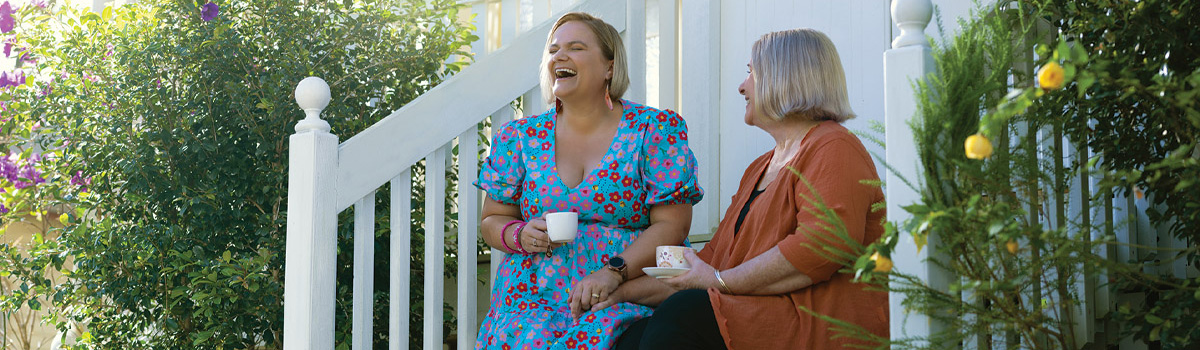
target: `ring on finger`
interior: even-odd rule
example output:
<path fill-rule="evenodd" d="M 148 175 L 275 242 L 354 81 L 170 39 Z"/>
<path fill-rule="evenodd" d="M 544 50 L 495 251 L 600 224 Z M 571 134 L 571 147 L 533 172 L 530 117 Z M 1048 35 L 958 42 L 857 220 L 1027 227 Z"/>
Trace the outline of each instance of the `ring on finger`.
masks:
<path fill-rule="evenodd" d="M 600 294 L 596 293 L 592 293 L 591 296 L 594 298 L 600 298 Z"/>

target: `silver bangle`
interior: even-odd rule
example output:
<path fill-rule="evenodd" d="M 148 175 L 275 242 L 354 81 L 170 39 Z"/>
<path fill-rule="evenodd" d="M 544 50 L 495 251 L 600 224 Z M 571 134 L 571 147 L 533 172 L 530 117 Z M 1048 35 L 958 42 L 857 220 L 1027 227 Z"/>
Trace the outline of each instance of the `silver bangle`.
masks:
<path fill-rule="evenodd" d="M 733 293 L 722 278 L 719 271 L 720 270 L 714 269 L 714 274 L 716 278 L 719 283 L 721 288 L 725 294 L 729 294 L 732 295 Z"/>

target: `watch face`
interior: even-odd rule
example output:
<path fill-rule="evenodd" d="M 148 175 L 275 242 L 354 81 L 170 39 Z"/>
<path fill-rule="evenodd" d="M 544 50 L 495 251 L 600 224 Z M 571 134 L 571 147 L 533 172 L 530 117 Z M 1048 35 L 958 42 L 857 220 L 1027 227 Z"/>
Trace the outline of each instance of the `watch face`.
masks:
<path fill-rule="evenodd" d="M 625 266 L 625 262 L 623 258 L 619 256 L 614 256 L 608 261 L 608 265 L 613 267 L 620 268 L 624 267 Z"/>

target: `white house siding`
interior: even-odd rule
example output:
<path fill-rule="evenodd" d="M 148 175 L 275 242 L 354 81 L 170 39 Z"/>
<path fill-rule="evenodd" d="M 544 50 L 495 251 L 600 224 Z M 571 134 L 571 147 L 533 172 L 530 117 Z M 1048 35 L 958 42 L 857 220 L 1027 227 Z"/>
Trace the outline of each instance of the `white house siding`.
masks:
<path fill-rule="evenodd" d="M 697 111 L 688 111 L 688 106 L 682 106 L 691 128 L 707 122 L 719 126 L 719 145 L 716 157 L 697 153 L 701 159 L 717 159 L 716 164 L 702 164 L 704 170 L 719 172 L 719 185 L 708 189 L 706 201 L 719 201 L 719 215 L 723 215 L 730 204 L 744 170 L 752 160 L 771 149 L 774 143 L 769 135 L 757 128 L 745 125 L 743 120 L 745 101 L 736 89 L 746 76 L 746 65 L 749 61 L 751 44 L 766 32 L 797 28 L 812 28 L 826 33 L 837 46 L 846 75 L 851 104 L 858 117 L 844 124 L 852 131 L 870 132 L 871 122 L 883 123 L 883 54 L 898 33 L 890 18 L 890 0 L 748 0 L 744 1 L 720 1 L 719 77 L 714 77 L 719 88 L 719 109 L 717 115 L 706 115 Z M 957 31 L 957 18 L 966 16 L 973 5 L 969 0 L 934 0 L 941 13 L 948 32 Z M 867 150 L 883 156 L 882 148 L 864 139 Z M 881 179 L 886 170 L 877 158 L 876 163 Z M 938 36 L 934 27 L 926 32 L 932 36 Z M 682 35 L 687 36 L 690 31 L 685 27 Z M 694 226 L 693 233 L 700 228 Z"/>

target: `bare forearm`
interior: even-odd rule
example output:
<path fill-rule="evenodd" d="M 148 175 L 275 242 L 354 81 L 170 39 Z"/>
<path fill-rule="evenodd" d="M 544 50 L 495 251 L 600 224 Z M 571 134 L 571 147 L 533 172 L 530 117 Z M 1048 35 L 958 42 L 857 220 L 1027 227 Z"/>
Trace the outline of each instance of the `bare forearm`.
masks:
<path fill-rule="evenodd" d="M 655 251 L 658 246 L 665 245 L 682 245 L 690 227 L 691 215 L 691 205 L 685 204 L 675 204 L 652 208 L 651 213 L 652 217 L 650 226 L 639 235 L 621 254 L 627 265 L 627 278 L 631 279 L 645 275 L 641 268 L 656 266 Z"/>
<path fill-rule="evenodd" d="M 514 243 L 509 235 L 515 230 L 516 225 L 510 226 L 507 231 L 508 236 L 502 230 L 506 224 L 514 220 L 520 220 L 520 218 L 499 214 L 495 214 L 484 218 L 481 222 L 480 230 L 485 242 L 495 249 L 501 250 L 507 253 L 512 253 L 511 249 L 505 249 L 505 241 L 510 248 Z"/>
<path fill-rule="evenodd" d="M 512 247 L 516 244 L 511 235 L 516 229 L 516 225 L 512 225 L 505 231 L 505 226 L 514 220 L 522 220 L 521 215 L 520 208 L 514 205 L 504 204 L 489 197 L 484 199 L 484 204 L 482 210 L 482 219 L 480 223 L 480 230 L 485 242 L 494 249 L 498 249 L 507 253 L 513 253 Z"/>
<path fill-rule="evenodd" d="M 684 239 L 686 235 L 686 229 L 681 230 L 678 228 L 664 227 L 667 225 L 660 224 L 658 225 L 653 225 L 647 229 L 621 253 L 627 264 L 627 278 L 631 279 L 636 278 L 641 276 L 645 276 L 642 268 L 647 267 L 656 266 L 655 255 L 656 247 L 663 245 L 682 245 Z"/>
<path fill-rule="evenodd" d="M 782 254 L 779 249 L 776 247 L 736 267 L 721 272 L 721 276 L 734 294 L 751 295 L 773 295 L 786 293 L 810 286 L 812 282 L 811 278 L 798 271 Z"/>
<path fill-rule="evenodd" d="M 653 307 L 658 305 L 677 291 L 669 286 L 656 280 L 652 277 L 643 275 L 643 276 L 629 281 L 623 284 L 619 287 L 622 298 L 626 301 L 637 304 Z"/>

